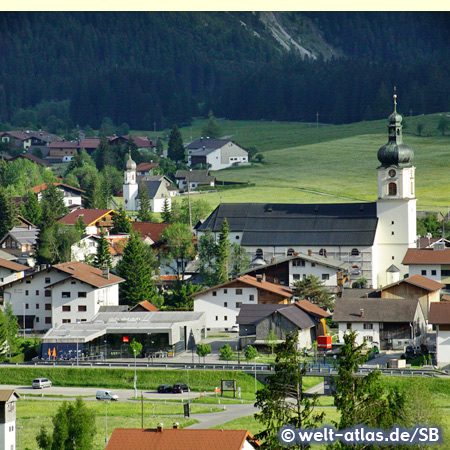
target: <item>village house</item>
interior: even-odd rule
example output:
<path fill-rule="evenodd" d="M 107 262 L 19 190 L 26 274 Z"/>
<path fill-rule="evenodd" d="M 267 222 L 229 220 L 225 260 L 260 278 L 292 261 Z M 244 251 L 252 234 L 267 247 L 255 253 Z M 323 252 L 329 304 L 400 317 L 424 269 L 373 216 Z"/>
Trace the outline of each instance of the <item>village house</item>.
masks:
<path fill-rule="evenodd" d="M 109 141 L 110 145 L 126 145 L 130 138 L 136 146 L 138 150 L 145 149 L 149 149 L 156 148 L 156 144 L 152 140 L 147 137 L 131 135 L 125 135 L 121 136 L 115 136 L 111 137 Z"/>
<path fill-rule="evenodd" d="M 170 429 L 165 429 L 163 424 L 158 425 L 157 429 L 125 429 L 115 428 L 107 445 L 105 450 L 122 450 L 126 448 L 129 443 L 133 442 L 133 450 L 145 450 L 149 449 L 168 450 L 180 449 L 185 450 L 253 450 L 261 447 L 261 445 L 249 431 L 245 430 L 193 429 L 180 429 L 177 423 Z"/>
<path fill-rule="evenodd" d="M 322 336 L 326 334 L 326 329 L 325 318 L 330 316 L 330 313 L 313 304 L 307 300 L 302 300 L 289 305 L 266 304 L 262 305 L 253 305 L 247 304 L 243 305 L 236 320 L 239 327 L 239 336 L 240 348 L 250 345 L 261 348 L 267 347 L 267 340 L 270 333 L 273 332 L 277 338 L 275 343 L 278 344 L 285 341 L 287 333 L 297 333 L 298 337 L 298 349 L 306 348 L 310 349 L 314 341 L 316 341 L 318 336 Z"/>
<path fill-rule="evenodd" d="M 14 161 L 18 159 L 26 159 L 45 168 L 45 169 L 49 169 L 51 168 L 51 164 L 50 164 L 46 161 L 30 153 L 22 153 L 9 159 L 10 162 Z"/>
<path fill-rule="evenodd" d="M 77 153 L 80 147 L 80 141 L 75 140 L 73 141 L 58 141 L 52 142 L 49 146 L 49 153 L 46 157 L 46 160 L 53 163 L 70 162 L 74 157 Z"/>
<path fill-rule="evenodd" d="M 206 325 L 208 329 L 230 330 L 234 326 L 241 307 L 245 304 L 290 304 L 293 296 L 293 292 L 285 287 L 271 283 L 245 275 L 244 276 L 204 290 L 191 295 L 194 303 L 194 311 L 206 313 Z"/>
<path fill-rule="evenodd" d="M 0 449 L 16 450 L 16 435 L 17 431 L 16 424 L 16 403 L 20 396 L 12 389 L 2 389 L 0 392 Z"/>
<path fill-rule="evenodd" d="M 34 260 L 33 256 L 39 230 L 37 227 L 29 225 L 27 226 L 14 226 L 0 241 L 0 246 L 5 252 L 18 258 L 18 262 L 25 263 L 30 266 L 34 266 Z"/>
<path fill-rule="evenodd" d="M 24 277 L 25 272 L 31 268 L 28 266 L 22 265 L 9 260 L 0 258 L 0 287 L 5 284 L 22 278 Z M 1 294 L 1 287 L 0 289 L 0 296 Z"/>
<path fill-rule="evenodd" d="M 62 139 L 59 136 L 49 133 L 44 132 L 40 130 L 38 131 L 27 130 L 25 131 L 6 131 L 0 133 L 0 138 L 2 142 L 13 142 L 16 148 L 25 150 L 29 150 L 35 147 L 44 147 L 48 145 L 53 141 Z"/>
<path fill-rule="evenodd" d="M 112 274 L 107 270 L 101 270 L 77 261 L 54 265 L 27 275 L 19 279 L 3 285 L 4 301 L 12 303 L 13 313 L 18 316 L 19 326 L 23 328 L 25 318 L 25 328 L 40 331 L 56 327 L 63 323 L 72 323 L 89 321 L 99 311 L 100 306 L 113 306 L 119 304 L 119 292 L 118 288 L 123 279 Z"/>
<path fill-rule="evenodd" d="M 67 225 L 75 225 L 75 222 L 80 218 L 83 220 L 86 227 L 86 234 L 100 234 L 101 230 L 105 233 L 109 232 L 114 227 L 113 216 L 116 212 L 112 209 L 78 209 L 74 211 L 58 220 L 58 222 Z"/>
<path fill-rule="evenodd" d="M 426 321 L 418 299 L 408 298 L 341 298 L 336 301 L 332 320 L 339 324 L 339 342 L 343 342 L 344 333 L 351 331 L 357 331 L 357 344 L 365 342 L 369 345 L 375 345 L 384 350 L 390 350 L 394 349 L 404 351 L 406 346 L 418 346 L 424 342 L 426 331 Z"/>
<path fill-rule="evenodd" d="M 136 173 L 137 177 L 143 177 L 151 175 L 153 175 L 153 170 L 160 165 L 151 161 L 152 162 L 143 162 L 136 166 Z"/>
<path fill-rule="evenodd" d="M 52 184 L 54 184 L 59 191 L 63 193 L 63 197 L 64 205 L 69 208 L 72 208 L 76 206 L 82 206 L 82 198 L 86 191 L 62 183 L 56 182 Z M 41 201 L 43 192 L 47 188 L 47 184 L 45 183 L 34 187 L 33 186 L 30 190 L 36 194 L 39 201 Z"/>
<path fill-rule="evenodd" d="M 208 186 L 214 187 L 216 179 L 217 178 L 209 174 L 209 170 L 177 170 L 175 177 L 177 181 L 179 189 L 190 189 L 194 190 L 199 187 Z"/>
<path fill-rule="evenodd" d="M 429 318 L 429 323 L 436 327 L 436 362 L 439 367 L 448 370 L 450 363 L 450 302 L 442 302 L 438 303 L 433 303 L 431 306 Z"/>
<path fill-rule="evenodd" d="M 200 167 L 212 170 L 219 170 L 243 164 L 248 164 L 248 152 L 243 149 L 229 139 L 219 139 L 201 138 L 187 145 L 186 148 L 188 151 L 188 166 L 193 167 Z"/>

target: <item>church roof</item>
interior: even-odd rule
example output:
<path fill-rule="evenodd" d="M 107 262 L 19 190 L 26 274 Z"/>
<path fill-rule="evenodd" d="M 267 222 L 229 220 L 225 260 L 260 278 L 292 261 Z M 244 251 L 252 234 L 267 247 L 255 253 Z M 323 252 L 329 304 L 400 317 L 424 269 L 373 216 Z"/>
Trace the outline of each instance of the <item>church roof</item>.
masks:
<path fill-rule="evenodd" d="M 225 218 L 227 219 L 231 232 L 243 232 L 241 243 L 244 246 L 263 246 L 267 245 L 280 246 L 318 246 L 334 246 L 338 245 L 355 246 L 373 246 L 378 220 L 375 202 L 369 203 L 302 204 L 288 204 L 236 203 L 220 204 L 203 223 L 197 226 L 198 231 L 210 229 L 214 232 L 219 232 Z"/>

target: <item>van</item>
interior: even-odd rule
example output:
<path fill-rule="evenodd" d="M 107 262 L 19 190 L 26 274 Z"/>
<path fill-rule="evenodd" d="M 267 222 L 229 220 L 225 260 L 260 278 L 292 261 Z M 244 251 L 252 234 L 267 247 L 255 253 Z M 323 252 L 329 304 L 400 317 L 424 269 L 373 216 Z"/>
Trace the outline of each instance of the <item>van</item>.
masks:
<path fill-rule="evenodd" d="M 96 397 L 97 400 L 105 400 L 118 401 L 119 398 L 118 395 L 112 393 L 112 391 L 106 390 L 97 390 Z"/>

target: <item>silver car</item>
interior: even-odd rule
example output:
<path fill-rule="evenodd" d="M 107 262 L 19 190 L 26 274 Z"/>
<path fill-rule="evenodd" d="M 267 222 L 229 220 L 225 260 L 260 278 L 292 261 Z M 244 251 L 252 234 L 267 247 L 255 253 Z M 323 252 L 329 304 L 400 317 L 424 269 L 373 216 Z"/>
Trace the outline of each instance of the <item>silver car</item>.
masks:
<path fill-rule="evenodd" d="M 35 389 L 41 389 L 46 387 L 50 387 L 52 386 L 52 382 L 47 378 L 35 378 L 32 383 L 32 387 Z"/>

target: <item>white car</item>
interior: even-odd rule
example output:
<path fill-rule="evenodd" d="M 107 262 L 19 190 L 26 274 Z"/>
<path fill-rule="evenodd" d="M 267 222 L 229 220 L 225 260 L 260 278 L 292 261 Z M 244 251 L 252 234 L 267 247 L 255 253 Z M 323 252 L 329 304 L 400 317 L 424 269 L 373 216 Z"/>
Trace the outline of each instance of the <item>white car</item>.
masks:
<path fill-rule="evenodd" d="M 35 389 L 42 389 L 46 387 L 50 387 L 52 386 L 52 382 L 47 378 L 35 378 L 32 383 L 32 387 Z"/>

